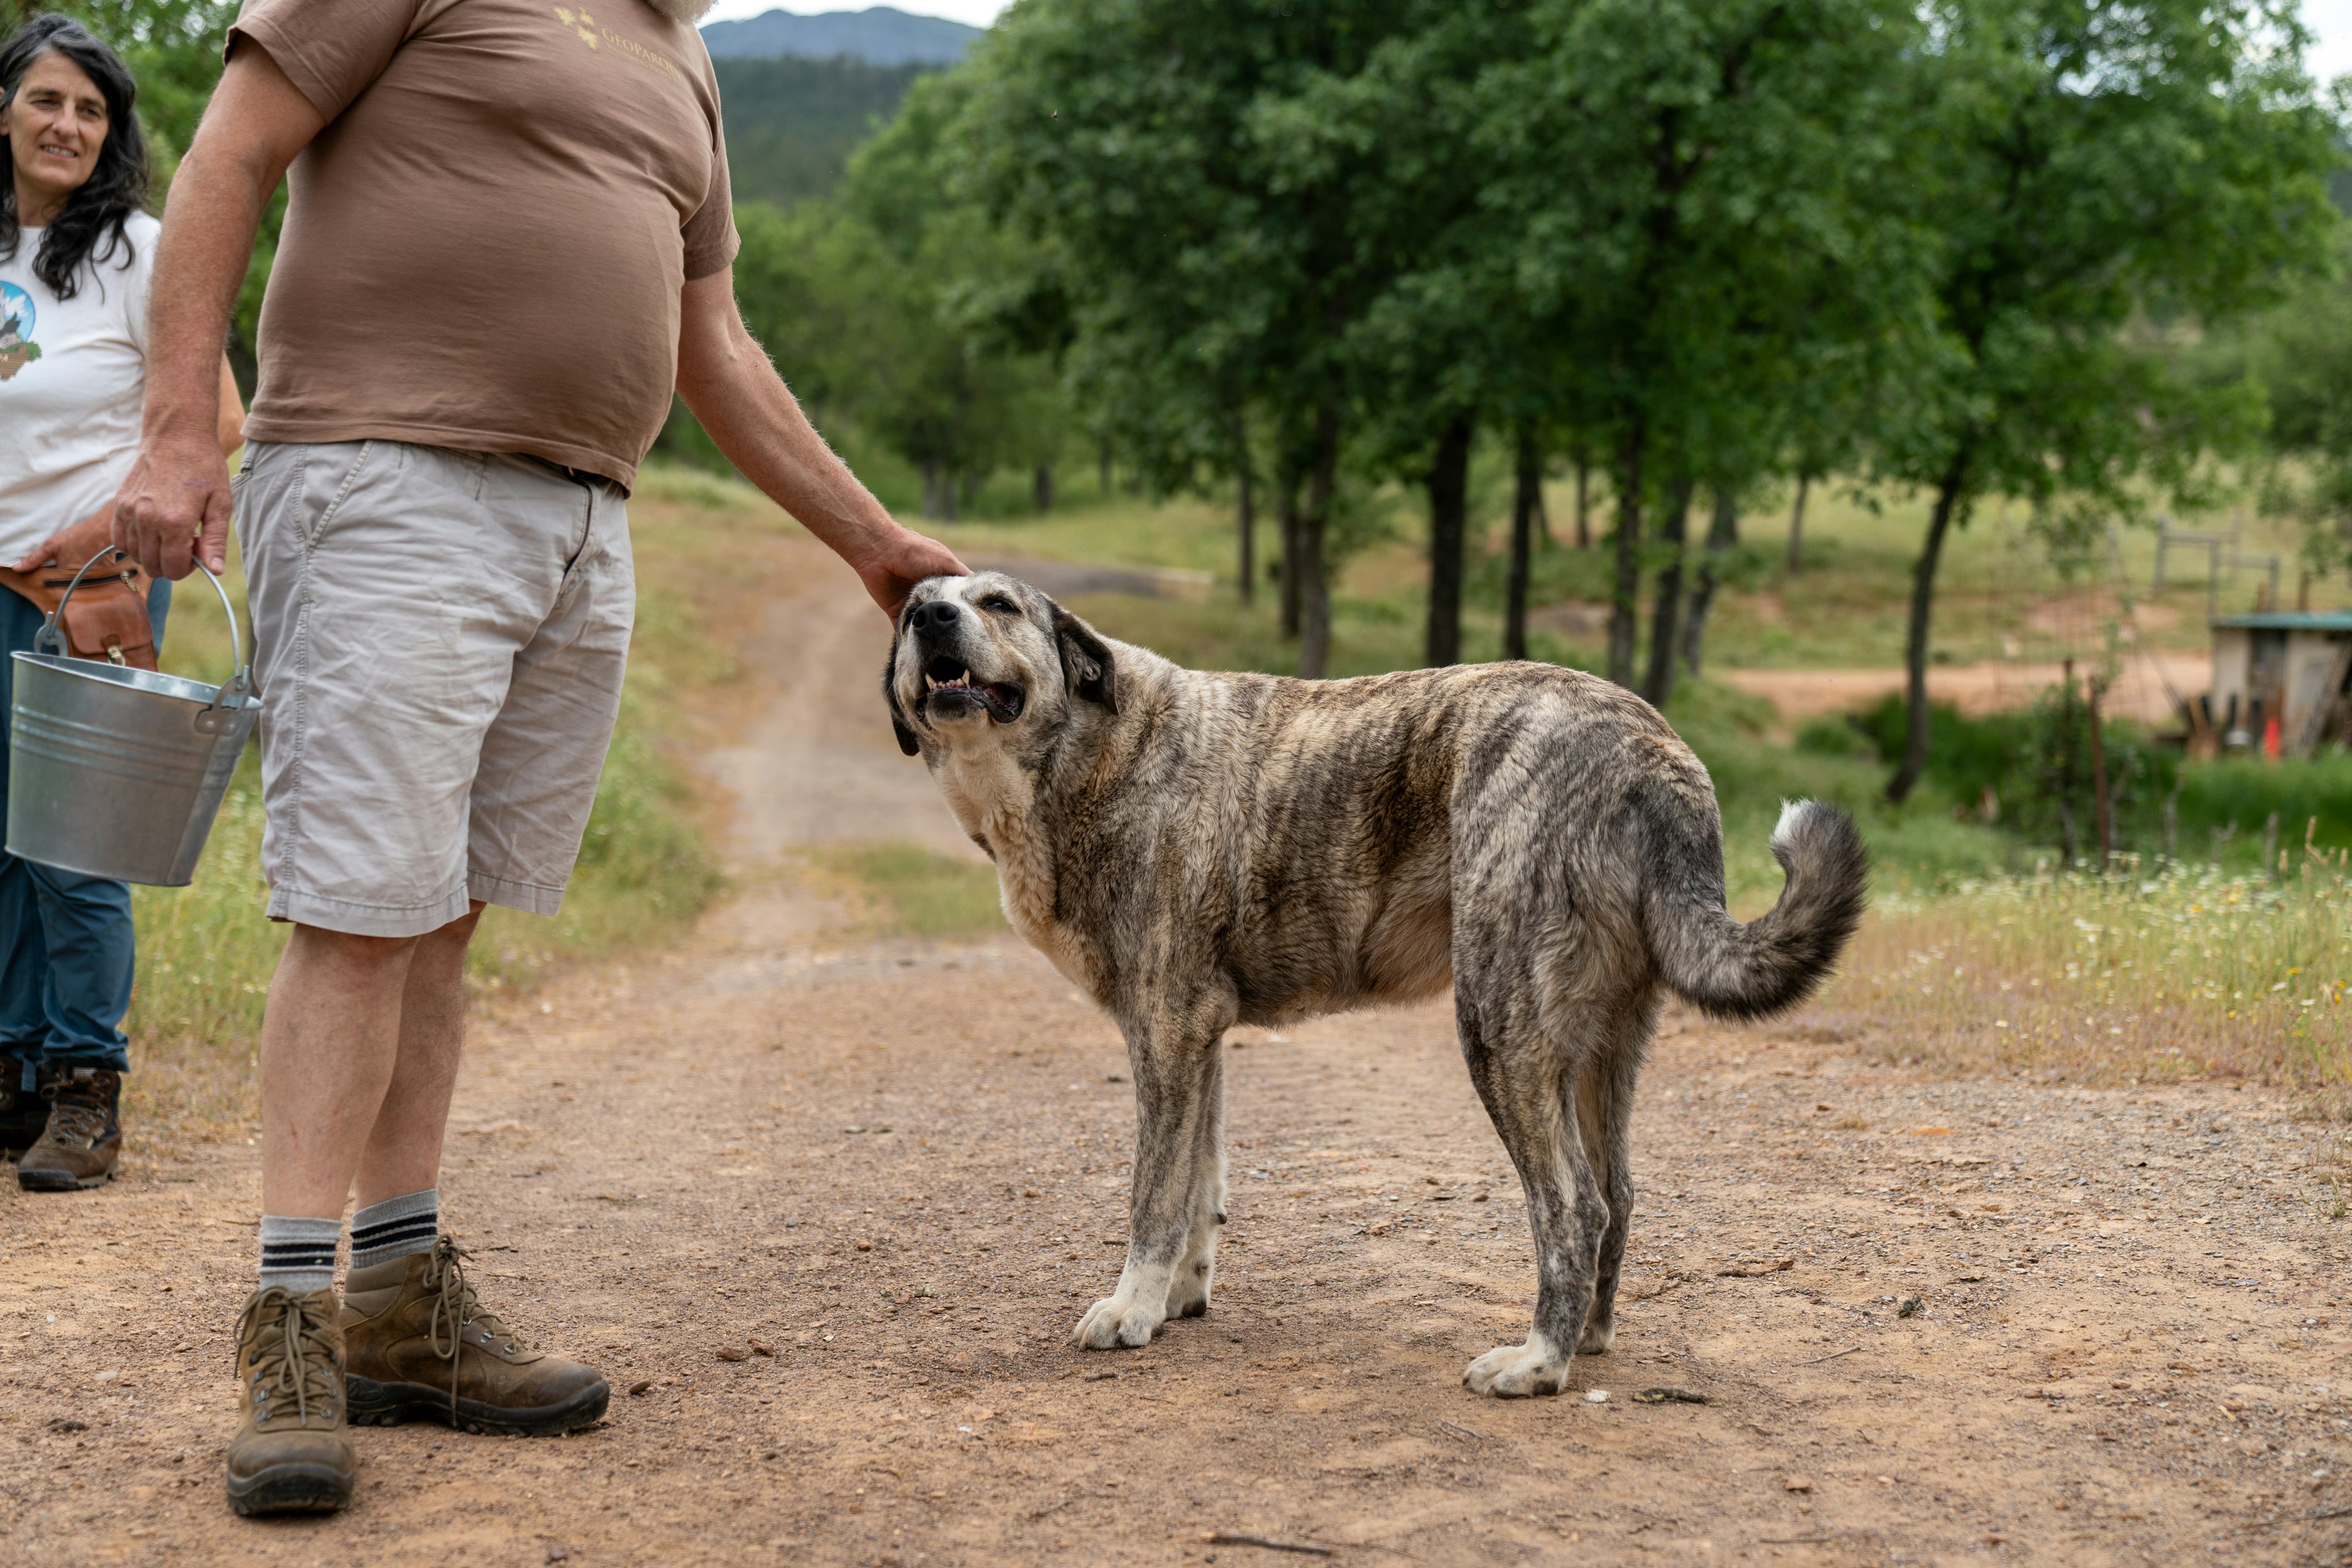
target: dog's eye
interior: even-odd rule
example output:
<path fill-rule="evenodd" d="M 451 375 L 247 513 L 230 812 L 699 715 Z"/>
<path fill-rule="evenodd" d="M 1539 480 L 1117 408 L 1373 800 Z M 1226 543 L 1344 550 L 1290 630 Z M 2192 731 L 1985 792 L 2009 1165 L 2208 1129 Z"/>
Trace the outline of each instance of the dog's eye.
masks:
<path fill-rule="evenodd" d="M 1020 608 L 1005 595 L 992 594 L 978 601 L 979 607 L 997 613 L 1017 615 Z"/>

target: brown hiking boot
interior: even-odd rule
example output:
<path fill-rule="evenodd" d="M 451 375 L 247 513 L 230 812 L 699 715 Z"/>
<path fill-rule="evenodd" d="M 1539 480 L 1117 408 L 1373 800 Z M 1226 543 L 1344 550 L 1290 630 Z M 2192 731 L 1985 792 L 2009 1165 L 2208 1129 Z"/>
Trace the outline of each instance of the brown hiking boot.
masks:
<path fill-rule="evenodd" d="M 238 1514 L 338 1510 L 350 1501 L 357 1459 L 346 1426 L 342 1340 L 332 1288 L 300 1295 L 273 1286 L 257 1291 L 247 1302 L 238 1325 L 237 1370 L 243 1406 L 242 1422 L 226 1454 L 228 1506 Z"/>
<path fill-rule="evenodd" d="M 42 1135 L 49 1112 L 48 1103 L 37 1090 L 22 1089 L 24 1065 L 13 1056 L 0 1055 L 0 1156 L 13 1163 Z"/>
<path fill-rule="evenodd" d="M 110 1069 L 83 1068 L 62 1074 L 42 1090 L 49 1102 L 47 1126 L 20 1159 L 18 1169 L 19 1186 L 29 1191 L 71 1191 L 97 1186 L 114 1176 L 122 1140 L 119 1124 L 120 1074 Z"/>
<path fill-rule="evenodd" d="M 603 1417 L 610 1395 L 605 1379 L 586 1364 L 528 1349 L 502 1321 L 481 1306 L 462 1268 L 465 1253 L 445 1234 L 431 1250 L 348 1272 L 342 1313 L 352 1420 L 362 1425 L 396 1425 L 412 1416 L 428 1416 L 467 1431 L 543 1436 L 578 1429 Z"/>

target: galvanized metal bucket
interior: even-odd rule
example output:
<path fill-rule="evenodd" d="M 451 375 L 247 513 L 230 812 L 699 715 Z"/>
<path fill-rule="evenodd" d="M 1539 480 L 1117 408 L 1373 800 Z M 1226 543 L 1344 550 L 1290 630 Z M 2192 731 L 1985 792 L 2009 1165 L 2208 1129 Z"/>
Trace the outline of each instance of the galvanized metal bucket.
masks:
<path fill-rule="evenodd" d="M 235 675 L 223 686 L 67 656 L 61 616 L 82 576 L 111 550 L 87 563 L 36 637 L 34 653 L 14 652 L 5 847 L 11 855 L 69 871 L 152 885 L 177 887 L 189 883 L 243 748 L 260 712 L 227 594 L 216 577 L 205 571 L 228 612 Z"/>

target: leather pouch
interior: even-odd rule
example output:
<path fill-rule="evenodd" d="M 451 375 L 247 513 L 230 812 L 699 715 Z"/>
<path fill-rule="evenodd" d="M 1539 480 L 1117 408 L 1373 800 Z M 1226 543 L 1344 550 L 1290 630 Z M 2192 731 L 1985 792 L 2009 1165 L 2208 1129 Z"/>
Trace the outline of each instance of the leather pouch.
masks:
<path fill-rule="evenodd" d="M 137 564 L 119 552 L 84 574 L 66 607 L 62 628 L 71 656 L 152 671 L 158 668 L 152 625 L 146 608 L 146 580 Z M 34 573 L 25 574 L 0 568 L 0 584 L 38 607 L 45 616 L 53 616 L 73 581 L 73 573 L 53 560 Z"/>

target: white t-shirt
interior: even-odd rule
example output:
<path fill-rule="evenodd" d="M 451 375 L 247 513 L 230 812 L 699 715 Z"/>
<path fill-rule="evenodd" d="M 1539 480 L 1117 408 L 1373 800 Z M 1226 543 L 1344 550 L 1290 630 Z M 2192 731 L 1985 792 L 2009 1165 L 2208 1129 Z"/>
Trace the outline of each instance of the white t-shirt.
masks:
<path fill-rule="evenodd" d="M 120 243 L 105 260 L 83 262 L 74 298 L 60 300 L 33 271 L 44 230 L 21 228 L 14 258 L 0 261 L 0 565 L 9 564 L 64 526 L 95 513 L 112 498 L 134 461 L 140 436 L 146 369 L 146 314 L 160 224 L 144 214 L 132 214 L 124 226 L 134 255 L 126 258 Z"/>

